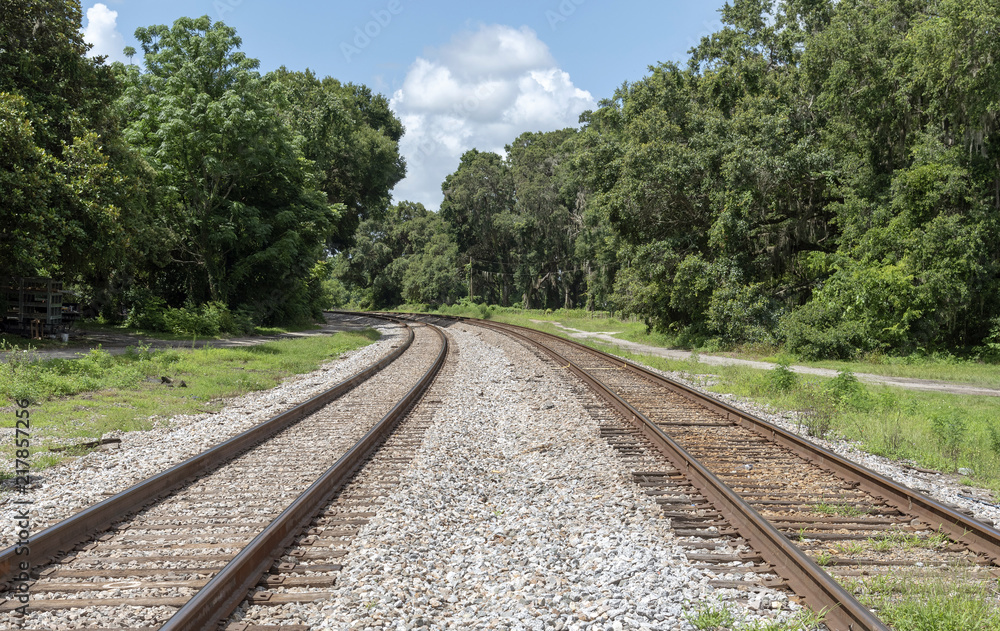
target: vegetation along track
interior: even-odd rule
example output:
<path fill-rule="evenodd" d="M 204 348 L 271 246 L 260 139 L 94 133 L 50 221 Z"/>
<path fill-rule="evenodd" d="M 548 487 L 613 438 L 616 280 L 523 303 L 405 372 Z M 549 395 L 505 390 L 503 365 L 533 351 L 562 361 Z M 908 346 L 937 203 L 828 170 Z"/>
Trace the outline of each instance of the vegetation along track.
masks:
<path fill-rule="evenodd" d="M 315 515 L 375 451 L 428 386 L 444 362 L 448 341 L 436 327 L 407 325 L 407 341 L 369 369 L 310 401 L 36 535 L 31 541 L 32 563 L 56 561 L 33 569 L 28 617 L 20 622 L 19 628 L 120 628 L 213 629 L 234 609 L 310 523 Z M 2 552 L 3 579 L 11 581 L 16 577 L 13 548 Z M 0 611 L 13 613 L 21 603 L 9 590 Z"/>
<path fill-rule="evenodd" d="M 680 537 L 691 539 L 689 559 L 741 580 L 718 584 L 731 587 L 748 580 L 772 587 L 786 585 L 814 610 L 824 612 L 829 629 L 886 629 L 885 625 L 840 584 L 860 589 L 864 582 L 856 579 L 887 573 L 913 581 L 946 578 L 953 581 L 995 581 L 1000 560 L 1000 531 L 819 447 L 791 433 L 634 364 L 543 332 L 493 322 L 473 321 L 530 343 L 579 376 L 611 404 L 623 418 L 602 418 L 602 433 L 621 454 L 641 467 L 633 472 L 634 480 L 656 496 Z M 718 547 L 718 537 L 729 538 L 730 546 Z M 655 451 L 661 464 L 650 468 Z"/>

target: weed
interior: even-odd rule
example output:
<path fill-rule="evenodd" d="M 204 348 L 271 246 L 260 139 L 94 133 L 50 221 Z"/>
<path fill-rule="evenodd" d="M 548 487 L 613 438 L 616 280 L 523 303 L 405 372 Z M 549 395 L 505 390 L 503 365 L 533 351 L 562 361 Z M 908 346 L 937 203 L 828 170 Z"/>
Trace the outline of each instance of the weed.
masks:
<path fill-rule="evenodd" d="M 862 603 L 878 610 L 880 618 L 893 628 L 920 631 L 995 631 L 1000 628 L 1000 610 L 996 606 L 996 586 L 964 580 L 913 581 L 898 577 L 882 576 L 852 581 L 851 590 L 858 595 Z"/>
<path fill-rule="evenodd" d="M 961 414 L 955 410 L 949 409 L 946 411 L 935 414 L 931 417 L 931 429 L 933 433 L 941 442 L 942 451 L 953 463 L 953 469 L 957 469 L 959 459 L 962 453 L 962 449 L 967 428 L 965 420 Z"/>
<path fill-rule="evenodd" d="M 833 555 L 828 551 L 824 551 L 816 556 L 815 561 L 819 566 L 824 567 L 830 565 L 833 559 Z"/>
<path fill-rule="evenodd" d="M 832 393 L 839 398 L 845 397 L 855 393 L 862 387 L 857 378 L 851 370 L 840 370 L 838 374 L 827 383 L 827 389 Z"/>
<path fill-rule="evenodd" d="M 876 447 L 876 452 L 891 457 L 902 457 L 907 451 L 907 439 L 903 432 L 902 415 L 898 410 L 894 420 L 881 419 L 877 424 L 878 433 Z"/>
<path fill-rule="evenodd" d="M 892 538 L 886 537 L 876 537 L 868 540 L 869 546 L 873 551 L 880 552 L 887 552 L 896 547 L 896 543 Z"/>
<path fill-rule="evenodd" d="M 848 517 L 855 517 L 868 514 L 868 510 L 847 504 L 833 504 L 821 503 L 816 506 L 815 511 L 821 514 L 828 515 L 834 515 Z"/>
<path fill-rule="evenodd" d="M 808 435 L 822 438 L 830 431 L 836 412 L 835 402 L 832 396 L 824 390 L 811 385 L 802 391 L 801 398 L 806 404 L 806 408 L 799 411 L 800 429 L 804 425 Z"/>
<path fill-rule="evenodd" d="M 925 537 L 915 533 L 892 530 L 867 540 L 872 550 L 883 552 L 899 548 L 908 550 L 916 548 L 937 549 L 942 548 L 950 542 L 949 536 L 940 531 Z"/>
<path fill-rule="evenodd" d="M 865 549 L 864 545 L 858 541 L 845 541 L 835 546 L 836 551 L 841 554 L 847 556 L 857 556 L 863 553 Z"/>
<path fill-rule="evenodd" d="M 744 626 L 739 627 L 743 631 L 812 631 L 820 627 L 826 614 L 820 613 L 819 614 L 809 611 L 803 611 L 798 613 L 794 616 L 784 621 L 772 620 L 756 620 Z"/>
<path fill-rule="evenodd" d="M 725 605 L 720 606 L 710 606 L 699 609 L 696 613 L 687 615 L 687 620 L 697 629 L 704 631 L 708 631 L 721 628 L 731 628 L 735 622 L 735 616 Z"/>
<path fill-rule="evenodd" d="M 776 392 L 782 393 L 787 392 L 794 388 L 797 383 L 797 376 L 790 369 L 788 363 L 780 362 L 768 373 L 771 388 Z"/>
<path fill-rule="evenodd" d="M 1000 457 L 1000 427 L 994 424 L 992 424 L 987 427 L 989 441 L 989 445 L 993 453 L 998 457 Z"/>

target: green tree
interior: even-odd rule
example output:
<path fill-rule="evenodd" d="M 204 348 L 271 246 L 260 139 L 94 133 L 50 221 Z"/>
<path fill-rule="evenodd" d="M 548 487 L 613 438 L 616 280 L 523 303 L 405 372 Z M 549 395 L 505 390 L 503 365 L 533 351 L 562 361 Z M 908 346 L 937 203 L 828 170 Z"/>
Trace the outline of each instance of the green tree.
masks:
<path fill-rule="evenodd" d="M 144 53 L 145 72 L 132 65 L 123 75 L 128 84 L 119 106 L 132 114 L 126 135 L 155 170 L 162 201 L 159 225 L 167 236 L 168 263 L 157 276 L 160 290 L 172 302 L 179 302 L 182 296 L 198 304 L 211 300 L 252 309 L 258 318 L 269 320 L 306 317 L 316 310 L 321 280 L 312 272 L 345 209 L 342 205 L 330 204 L 317 184 L 312 163 L 302 154 L 301 137 L 292 132 L 277 113 L 287 106 L 287 95 L 280 85 L 266 83 L 255 70 L 259 63 L 238 50 L 242 42 L 233 29 L 206 17 L 178 19 L 172 26 L 158 25 L 135 31 Z"/>
<path fill-rule="evenodd" d="M 0 268 L 6 274 L 28 275 L 43 274 L 105 286 L 114 273 L 126 273 L 147 255 L 144 214 L 149 206 L 147 184 L 150 173 L 123 140 L 113 102 L 121 89 L 111 68 L 103 65 L 103 59 L 87 59 L 88 48 L 80 32 L 80 8 L 77 2 L 50 0 L 9 0 L 0 13 L 0 200 Z"/>
<path fill-rule="evenodd" d="M 480 296 L 493 303 L 508 304 L 516 268 L 516 220 L 514 216 L 514 189 L 509 166 L 501 156 L 495 153 L 470 150 L 463 155 L 458 169 L 447 177 L 442 185 L 444 196 L 440 212 L 449 226 L 462 258 L 462 263 L 471 265 L 469 295 Z"/>
<path fill-rule="evenodd" d="M 417 303 L 440 304 L 453 302 L 461 293 L 463 288 L 458 266 L 458 245 L 451 239 L 449 227 L 440 214 L 429 211 L 422 204 L 403 201 L 390 208 L 383 217 L 367 219 L 361 223 L 355 237 L 353 246 L 341 252 L 336 259 L 335 275 L 355 296 L 355 303 L 368 308 L 382 308 L 396 306 L 405 301 Z"/>
<path fill-rule="evenodd" d="M 580 279 L 581 267 L 576 257 L 575 241 L 583 225 L 577 197 L 578 188 L 572 178 L 571 161 L 575 148 L 576 129 L 566 129 L 546 133 L 524 133 L 505 148 L 516 198 L 511 217 L 517 246 L 517 256 L 515 276 L 522 296 L 522 307 L 529 308 L 537 304 L 535 298 L 540 298 L 543 305 L 560 304 L 572 308 L 575 288 Z M 554 291 L 542 292 L 544 282 Z M 550 302 L 548 294 L 553 294 Z"/>
<path fill-rule="evenodd" d="M 405 163 L 399 152 L 398 143 L 403 134 L 402 124 L 389 108 L 388 102 L 383 95 L 373 93 L 363 85 L 343 84 L 329 76 L 319 80 L 311 71 L 291 72 L 283 67 L 265 76 L 265 80 L 285 94 L 286 102 L 282 108 L 282 114 L 287 126 L 303 137 L 302 150 L 306 158 L 314 162 L 318 176 L 317 186 L 327 194 L 329 202 L 345 204 L 345 211 L 339 218 L 336 231 L 327 242 L 332 251 L 349 246 L 360 222 L 370 217 L 379 218 L 389 207 L 389 192 L 405 175 Z"/>

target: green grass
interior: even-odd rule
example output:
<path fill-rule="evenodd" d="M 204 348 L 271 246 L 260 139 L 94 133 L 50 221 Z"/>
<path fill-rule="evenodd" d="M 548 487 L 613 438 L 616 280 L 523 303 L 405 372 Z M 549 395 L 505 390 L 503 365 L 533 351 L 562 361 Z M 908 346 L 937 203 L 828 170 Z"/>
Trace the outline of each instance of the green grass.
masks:
<path fill-rule="evenodd" d="M 908 580 L 904 578 L 881 575 L 876 577 L 846 580 L 846 587 L 857 595 L 861 602 L 876 611 L 881 619 L 898 631 L 1000 631 L 1000 603 L 997 596 L 997 585 L 978 582 L 951 579 L 926 582 Z"/>
<path fill-rule="evenodd" d="M 834 548 L 840 554 L 850 556 L 859 556 L 866 551 L 866 547 L 862 542 L 856 541 L 846 541 L 835 545 Z"/>
<path fill-rule="evenodd" d="M 799 365 L 883 376 L 941 380 L 1000 388 L 1000 366 L 971 359 L 964 359 L 945 353 L 921 354 L 899 357 L 876 354 L 866 356 L 856 361 L 807 361 L 783 353 L 781 348 L 767 345 L 743 345 L 732 348 L 724 348 L 714 341 L 649 331 L 641 321 L 616 319 L 603 312 L 590 312 L 581 309 L 525 310 L 493 306 L 488 308 L 490 319 L 533 328 L 565 336 L 566 332 L 553 323 L 588 332 L 614 332 L 616 338 L 663 348 L 697 350 L 701 352 L 775 363 L 784 361 Z M 457 305 L 440 307 L 435 313 L 482 318 L 484 308 Z M 424 305 L 402 305 L 399 311 L 413 311 Z"/>
<path fill-rule="evenodd" d="M 731 610 L 724 606 L 707 606 L 687 615 L 687 621 L 700 631 L 710 631 L 722 628 L 731 628 L 735 622 L 735 616 Z"/>
<path fill-rule="evenodd" d="M 730 630 L 751 631 L 812 631 L 818 628 L 824 616 L 805 610 L 785 620 L 758 620 L 738 622 L 734 613 L 724 605 L 719 606 L 709 605 L 698 608 L 685 616 L 688 622 L 700 631 L 726 631 Z"/>
<path fill-rule="evenodd" d="M 0 427 L 14 427 L 15 421 L 13 400 L 31 400 L 30 412 L 34 469 L 48 466 L 65 458 L 66 454 L 47 454 L 41 450 L 54 441 L 77 443 L 92 441 L 111 431 L 147 430 L 170 416 L 220 410 L 224 398 L 273 387 L 289 375 L 308 372 L 348 351 L 369 344 L 380 336 L 376 330 L 288 340 L 279 340 L 255 346 L 234 348 L 175 349 L 158 351 L 135 347 L 122 355 L 113 356 L 101 350 L 90 351 L 75 360 L 18 358 L 0 365 L 0 399 L 5 407 L 0 412 Z M 0 447 L 3 471 L 13 466 L 13 440 Z M 169 386 L 161 382 L 161 377 L 167 377 L 174 382 Z"/>
<path fill-rule="evenodd" d="M 820 628 L 824 616 L 820 614 L 816 614 L 810 611 L 804 611 L 787 620 L 769 620 L 765 621 L 761 620 L 753 621 L 741 626 L 737 627 L 741 631 L 814 631 Z"/>
<path fill-rule="evenodd" d="M 228 336 L 223 335 L 215 337 L 201 335 L 196 337 L 190 334 L 182 334 L 144 329 L 143 328 L 129 327 L 92 320 L 86 320 L 77 323 L 71 333 L 76 334 L 85 334 L 89 332 L 98 333 L 109 333 L 136 336 L 169 341 L 189 341 L 195 339 L 223 339 Z"/>
<path fill-rule="evenodd" d="M 928 537 L 922 537 L 916 534 L 898 531 L 889 531 L 877 537 L 870 538 L 867 542 L 871 549 L 880 552 L 886 552 L 899 549 L 908 550 L 917 548 L 932 549 L 942 549 L 950 543 L 949 537 L 943 533 L 937 533 Z"/>

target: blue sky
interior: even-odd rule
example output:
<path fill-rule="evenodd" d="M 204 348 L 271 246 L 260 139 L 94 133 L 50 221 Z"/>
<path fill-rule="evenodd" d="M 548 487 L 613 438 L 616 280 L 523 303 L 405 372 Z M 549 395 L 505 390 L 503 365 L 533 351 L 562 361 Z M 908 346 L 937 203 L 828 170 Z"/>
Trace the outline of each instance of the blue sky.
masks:
<path fill-rule="evenodd" d="M 262 73 L 283 66 L 295 70 L 310 69 L 346 82 L 362 83 L 386 95 L 407 129 L 400 148 L 408 163 L 408 177 L 393 190 L 394 199 L 418 201 L 436 210 L 441 200 L 440 185 L 446 175 L 454 171 L 463 152 L 471 148 L 498 151 L 524 131 L 545 131 L 576 125 L 579 114 L 612 95 L 623 82 L 641 79 L 649 66 L 662 61 L 682 61 L 701 37 L 721 28 L 718 11 L 724 2 L 565 0 L 478 2 L 393 0 L 330 2 L 235 0 L 175 0 L 169 3 L 140 0 L 106 0 L 102 3 L 83 2 L 85 38 L 95 45 L 93 52 L 124 61 L 121 50 L 127 44 L 138 48 L 132 33 L 140 26 L 172 23 L 177 17 L 207 15 L 234 27 L 243 40 L 243 52 L 260 60 Z"/>

